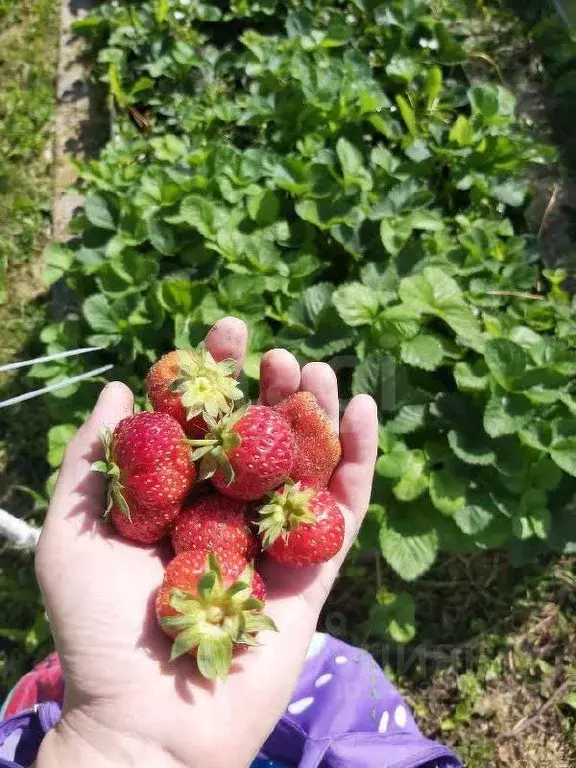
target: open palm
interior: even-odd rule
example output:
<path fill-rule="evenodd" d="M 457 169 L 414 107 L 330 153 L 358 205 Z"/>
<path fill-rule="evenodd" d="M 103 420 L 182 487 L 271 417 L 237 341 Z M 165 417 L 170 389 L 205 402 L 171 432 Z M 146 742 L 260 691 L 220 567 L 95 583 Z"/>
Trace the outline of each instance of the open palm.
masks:
<path fill-rule="evenodd" d="M 119 538 L 102 516 L 105 505 L 105 479 L 91 470 L 91 464 L 102 456 L 99 432 L 103 426 L 113 427 L 132 411 L 132 395 L 124 385 L 115 382 L 104 389 L 91 416 L 69 445 L 37 552 L 36 569 L 66 677 L 64 715 L 60 730 L 68 740 L 76 738 L 114 765 L 133 764 L 129 756 L 162 754 L 166 765 L 204 766 L 248 766 L 283 712 L 294 689 L 323 604 L 368 506 L 376 450 L 377 412 L 372 398 L 361 395 L 350 401 L 340 425 L 343 456 L 330 484 L 346 518 L 346 542 L 341 554 L 323 566 L 297 571 L 269 562 L 262 569 L 269 596 L 266 611 L 275 620 L 280 632 L 262 634 L 263 646 L 236 656 L 228 682 L 212 684 L 199 677 L 191 656 L 169 663 L 170 643 L 157 626 L 154 614 L 154 598 L 170 553 L 166 548 L 142 548 Z M 339 407 L 336 377 L 328 365 L 311 362 L 301 370 L 293 355 L 278 348 L 264 355 L 261 368 L 261 402 L 271 405 L 298 390 L 311 391 L 337 426 Z M 239 319 L 227 318 L 219 322 L 206 337 L 206 345 L 216 359 L 234 357 L 241 368 L 246 346 L 246 327 Z"/>

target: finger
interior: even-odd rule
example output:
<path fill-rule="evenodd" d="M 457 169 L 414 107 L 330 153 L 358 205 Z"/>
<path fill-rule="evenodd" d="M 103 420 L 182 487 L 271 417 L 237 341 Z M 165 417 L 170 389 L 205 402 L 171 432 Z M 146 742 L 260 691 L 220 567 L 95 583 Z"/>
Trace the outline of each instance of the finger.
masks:
<path fill-rule="evenodd" d="M 377 407 L 375 402 L 369 395 L 357 395 L 349 404 L 342 419 L 340 435 L 342 447 L 342 460 L 332 476 L 329 488 L 339 503 L 351 511 L 356 529 L 358 528 L 369 504 L 375 463 L 377 454 L 377 442 L 378 424 Z"/>
<path fill-rule="evenodd" d="M 68 445 L 60 471 L 55 491 L 47 515 L 44 527 L 50 526 L 59 518 L 67 515 L 72 507 L 82 499 L 92 508 L 102 514 L 105 497 L 106 481 L 104 474 L 93 471 L 92 463 L 103 458 L 103 449 L 100 436 L 102 430 L 106 428 L 113 430 L 119 421 L 133 412 L 133 397 L 131 391 L 121 382 L 113 382 L 105 386 L 99 397 L 92 414 Z"/>
<path fill-rule="evenodd" d="M 243 364 L 247 345 L 248 331 L 245 323 L 240 319 L 233 317 L 225 317 L 217 322 L 210 330 L 206 336 L 205 345 L 207 349 L 216 361 L 221 361 L 225 359 L 233 359 L 237 361 L 237 374 L 241 371 Z"/>
<path fill-rule="evenodd" d="M 277 348 L 265 353 L 262 358 L 260 368 L 260 402 L 265 405 L 274 405 L 297 391 L 300 386 L 300 367 L 295 357 L 285 349 Z"/>
<path fill-rule="evenodd" d="M 333 370 L 328 364 L 319 362 L 312 362 L 303 367 L 301 375 L 300 389 L 314 394 L 320 406 L 331 420 L 336 430 L 339 428 L 339 410 L 338 387 L 336 375 Z"/>

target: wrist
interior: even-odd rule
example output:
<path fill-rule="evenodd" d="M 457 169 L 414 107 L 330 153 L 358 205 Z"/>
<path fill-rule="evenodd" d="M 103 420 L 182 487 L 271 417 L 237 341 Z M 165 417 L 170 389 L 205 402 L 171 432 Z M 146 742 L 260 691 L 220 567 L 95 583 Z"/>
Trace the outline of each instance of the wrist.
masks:
<path fill-rule="evenodd" d="M 34 768 L 64 768 L 82 766 L 89 768 L 131 768 L 137 766 L 141 768 L 188 768 L 158 744 L 142 737 L 119 732 L 98 723 L 82 713 L 77 712 L 64 717 L 57 726 L 48 732 L 41 745 Z"/>

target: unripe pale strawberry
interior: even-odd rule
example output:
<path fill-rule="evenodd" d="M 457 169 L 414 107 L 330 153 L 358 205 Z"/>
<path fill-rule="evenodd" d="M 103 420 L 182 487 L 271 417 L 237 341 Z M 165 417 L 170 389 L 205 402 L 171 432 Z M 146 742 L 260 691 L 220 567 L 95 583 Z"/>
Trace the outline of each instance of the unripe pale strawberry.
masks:
<path fill-rule="evenodd" d="M 216 418 L 227 412 L 235 401 L 242 398 L 242 393 L 234 376 L 236 369 L 236 361 L 228 358 L 217 363 L 207 350 L 202 346 L 195 350 L 175 350 L 166 354 L 153 365 L 146 378 L 146 390 L 154 410 L 167 413 L 177 420 L 190 437 L 197 437 L 206 433 L 205 415 Z"/>
<path fill-rule="evenodd" d="M 296 447 L 295 457 L 290 477 L 295 482 L 300 482 L 304 485 L 318 489 L 326 487 L 341 458 L 341 447 L 338 435 L 333 425 L 313 394 L 309 392 L 297 392 L 273 407 L 290 423 L 295 439 Z"/>

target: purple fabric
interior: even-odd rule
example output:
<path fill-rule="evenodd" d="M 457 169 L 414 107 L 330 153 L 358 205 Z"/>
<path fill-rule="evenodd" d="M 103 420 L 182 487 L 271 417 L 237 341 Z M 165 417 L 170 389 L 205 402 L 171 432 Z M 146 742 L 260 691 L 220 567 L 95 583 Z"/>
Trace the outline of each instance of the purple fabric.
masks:
<path fill-rule="evenodd" d="M 427 739 L 420 733 L 404 700 L 369 654 L 326 635 L 316 634 L 309 656 L 290 705 L 264 746 L 263 753 L 270 758 L 303 768 L 343 768 L 348 765 L 357 768 L 462 768 L 459 759 L 446 748 Z"/>
<path fill-rule="evenodd" d="M 42 740 L 47 732 L 59 722 L 61 715 L 61 707 L 55 702 L 44 702 L 9 718 L 0 724 L 0 768 L 18 768 L 31 765 L 35 760 Z"/>
<path fill-rule="evenodd" d="M 307 661 L 289 706 L 267 741 L 253 768 L 292 766 L 303 768 L 433 768 L 463 768 L 459 759 L 446 748 L 427 739 L 420 733 L 405 702 L 369 654 L 326 635 L 316 633 L 311 645 Z M 57 702 L 45 702 L 12 717 L 0 724 L 0 768 L 20 768 L 33 763 L 45 733 L 59 721 L 62 712 Z"/>

